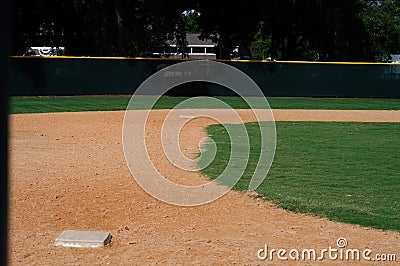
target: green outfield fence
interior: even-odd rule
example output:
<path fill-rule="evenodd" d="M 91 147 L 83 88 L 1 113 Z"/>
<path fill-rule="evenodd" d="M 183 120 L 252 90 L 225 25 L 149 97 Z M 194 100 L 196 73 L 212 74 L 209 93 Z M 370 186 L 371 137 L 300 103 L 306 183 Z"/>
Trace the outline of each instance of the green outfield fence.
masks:
<path fill-rule="evenodd" d="M 178 59 L 123 58 L 62 57 L 11 57 L 10 82 L 10 96 L 84 95 L 132 94 L 139 85 L 152 74 L 170 65 L 185 61 Z M 382 63 L 331 63 L 309 62 L 263 61 L 251 61 L 246 60 L 232 61 L 219 60 L 223 62 L 237 68 L 251 77 L 259 86 L 266 96 L 336 97 L 400 98 L 400 64 Z M 204 95 L 219 96 L 234 95 L 231 91 L 218 85 L 198 82 L 179 86 L 170 91 L 169 95 L 179 95 L 183 96 Z M 209 75 L 214 73 L 210 70 Z"/>

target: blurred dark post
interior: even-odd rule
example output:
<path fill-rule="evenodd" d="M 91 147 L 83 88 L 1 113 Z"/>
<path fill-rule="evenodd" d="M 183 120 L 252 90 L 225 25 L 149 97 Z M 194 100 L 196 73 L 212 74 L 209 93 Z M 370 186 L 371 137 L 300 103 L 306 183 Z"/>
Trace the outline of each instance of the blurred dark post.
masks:
<path fill-rule="evenodd" d="M 10 53 L 10 48 L 11 30 L 10 32 L 12 10 L 11 5 L 11 0 L 2 0 L 2 7 L 0 10 L 0 32 L 1 36 L 0 47 L 0 106 L 0 122 L 1 126 L 0 133 L 0 145 L 1 149 L 0 164 L 0 236 L 0 265 L 7 265 L 7 223 L 8 217 L 7 213 L 8 205 L 8 155 L 7 157 L 8 149 L 8 67 L 9 61 L 8 57 Z"/>

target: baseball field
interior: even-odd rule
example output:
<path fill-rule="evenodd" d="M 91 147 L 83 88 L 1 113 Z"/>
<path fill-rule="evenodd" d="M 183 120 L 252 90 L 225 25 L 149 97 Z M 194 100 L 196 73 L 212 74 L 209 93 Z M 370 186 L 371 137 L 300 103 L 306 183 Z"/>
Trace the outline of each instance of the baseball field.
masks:
<path fill-rule="evenodd" d="M 276 125 L 276 151 L 270 171 L 260 186 L 254 192 L 247 191 L 248 184 L 259 160 L 261 143 L 260 130 L 268 121 L 256 123 L 253 111 L 238 97 L 218 97 L 234 108 L 244 124 L 250 141 L 250 152 L 246 168 L 235 188 L 215 201 L 195 207 L 185 207 L 168 204 L 154 198 L 143 190 L 131 175 L 124 156 L 122 134 L 125 111 L 130 98 L 126 96 L 81 97 L 30 97 L 12 98 L 10 103 L 9 190 L 9 261 L 11 265 L 277 265 L 396 265 L 400 260 L 400 108 L 400 99 L 283 98 L 268 98 Z M 149 114 L 146 124 L 145 142 L 149 158 L 136 158 L 143 161 L 150 160 L 161 175 L 172 182 L 187 185 L 202 185 L 219 176 L 229 165 L 232 144 L 227 129 L 236 127 L 224 109 L 215 109 L 211 106 L 194 106 L 190 109 L 178 110 L 169 121 L 180 125 L 182 119 L 187 119 L 175 137 L 179 143 L 179 151 L 189 158 L 196 159 L 202 154 L 207 158 L 212 144 L 201 142 L 205 138 L 211 138 L 217 149 L 213 162 L 200 171 L 186 171 L 175 166 L 164 153 L 164 147 L 160 135 L 171 109 L 188 98 L 182 97 L 162 97 Z M 96 249 L 53 247 L 54 239 L 65 229 L 107 231 L 113 236 L 110 246 Z M 346 239 L 345 249 L 372 250 L 367 259 L 361 251 L 361 259 L 332 258 L 281 260 L 277 254 L 279 250 L 323 250 L 331 247 L 338 248 L 337 239 Z M 221 123 L 209 117 L 194 118 L 198 112 L 218 113 L 227 119 Z M 260 250 L 267 246 L 276 250 L 275 257 L 260 260 Z M 145 110 L 138 105 L 131 112 L 139 118 Z M 150 99 L 143 97 L 144 103 Z"/>

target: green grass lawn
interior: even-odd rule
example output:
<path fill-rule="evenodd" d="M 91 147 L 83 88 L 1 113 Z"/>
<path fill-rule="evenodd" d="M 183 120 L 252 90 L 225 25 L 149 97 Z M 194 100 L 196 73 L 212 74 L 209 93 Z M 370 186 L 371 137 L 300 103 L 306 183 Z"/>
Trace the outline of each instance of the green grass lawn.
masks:
<path fill-rule="evenodd" d="M 96 111 L 104 111 L 125 110 L 130 100 L 130 96 L 82 96 L 78 97 L 75 96 L 71 97 L 13 97 L 10 101 L 10 113 L 14 114 L 23 113 L 63 112 Z M 278 109 L 313 109 L 350 110 L 400 110 L 400 99 L 353 99 L 331 98 L 277 98 L 273 97 L 268 99 L 271 108 Z M 155 106 L 155 109 L 170 109 L 184 100 L 188 99 L 188 97 L 162 97 Z M 248 107 L 242 99 L 238 97 L 217 97 L 236 109 L 246 109 Z M 150 97 L 143 97 L 140 101 L 136 101 L 134 109 L 143 109 L 146 103 L 152 100 Z M 192 108 L 214 108 L 211 106 L 198 105 Z"/>
<path fill-rule="evenodd" d="M 298 123 L 288 122 L 277 122 L 277 147 L 274 160 L 268 176 L 257 190 L 259 195 L 283 208 L 296 212 L 307 213 L 337 221 L 358 224 L 365 226 L 383 229 L 400 231 L 400 123 L 354 123 L 302 122 Z M 222 125 L 212 125 L 207 128 L 207 132 L 217 144 L 218 151 L 214 161 L 202 172 L 214 180 L 221 173 L 227 164 L 230 152 L 229 138 L 226 131 Z M 245 172 L 240 181 L 234 188 L 238 190 L 246 190 L 250 179 L 254 171 L 260 151 L 260 136 L 258 124 L 249 122 L 246 126 L 250 136 L 250 160 Z M 233 127 L 237 125 L 228 125 Z"/>

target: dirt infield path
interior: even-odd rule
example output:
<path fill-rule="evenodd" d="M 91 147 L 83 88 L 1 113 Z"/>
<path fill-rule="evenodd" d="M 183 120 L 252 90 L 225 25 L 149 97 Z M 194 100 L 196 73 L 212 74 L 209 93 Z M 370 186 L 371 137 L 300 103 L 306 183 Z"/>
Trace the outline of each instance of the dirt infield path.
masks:
<path fill-rule="evenodd" d="M 397 265 L 400 261 L 400 234 L 333 222 L 305 215 L 296 214 L 274 207 L 269 203 L 240 192 L 231 191 L 221 198 L 211 203 L 197 207 L 179 207 L 163 203 L 150 196 L 140 188 L 131 175 L 125 161 L 121 141 L 121 134 L 124 112 L 90 112 L 86 113 L 65 113 L 10 115 L 10 171 L 9 260 L 11 265 L 220 265 L 295 265 L 294 261 L 281 263 L 275 252 L 273 261 L 262 261 L 257 258 L 257 252 L 267 244 L 270 249 L 312 249 L 319 250 L 337 247 L 336 240 L 342 237 L 346 238 L 350 249 L 372 249 L 371 257 L 377 254 L 397 253 Z M 278 110 L 273 112 L 276 120 L 301 121 L 377 121 L 400 122 L 400 111 L 334 111 Z M 207 178 L 196 172 L 183 172 L 170 164 L 163 153 L 159 133 L 167 111 L 153 111 L 148 121 L 149 132 L 146 138 L 150 156 L 162 174 L 173 181 L 191 184 L 206 182 Z M 113 236 L 112 244 L 106 248 L 84 249 L 53 247 L 54 240 L 65 229 L 110 231 Z M 187 123 L 183 128 L 179 137 L 181 147 L 185 155 L 192 158 L 198 151 L 199 142 L 204 136 L 203 126 L 216 122 L 206 118 L 200 118 Z M 329 260 L 326 253 L 324 261 L 300 261 L 297 265 L 343 265 L 351 262 Z M 240 113 L 244 121 L 252 121 L 255 117 L 243 109 Z M 386 265 L 384 263 L 361 261 L 353 264 L 366 265 Z M 190 115 L 196 111 L 186 110 L 181 114 Z M 143 115 L 142 111 L 137 111 L 138 116 Z"/>

